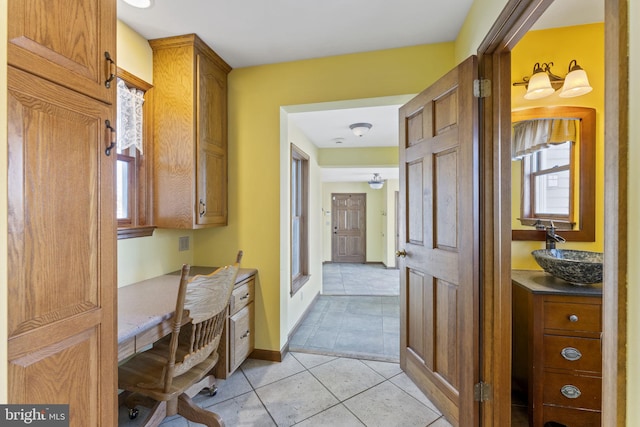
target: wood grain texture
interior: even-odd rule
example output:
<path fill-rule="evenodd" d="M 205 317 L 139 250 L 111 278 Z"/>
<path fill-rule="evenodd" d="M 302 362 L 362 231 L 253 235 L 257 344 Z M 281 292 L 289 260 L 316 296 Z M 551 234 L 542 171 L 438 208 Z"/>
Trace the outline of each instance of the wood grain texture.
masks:
<path fill-rule="evenodd" d="M 479 263 L 478 242 L 479 234 L 477 117 L 471 86 L 476 71 L 474 58 L 470 58 L 451 71 L 400 109 L 400 176 L 405 178 L 400 183 L 400 218 L 406 217 L 405 224 L 400 226 L 400 248 L 406 250 L 408 256 L 400 261 L 401 277 L 401 340 L 400 365 L 420 388 L 424 390 L 453 425 L 473 425 L 479 418 L 478 407 L 473 400 L 473 385 L 478 381 L 479 365 L 474 349 L 478 344 L 478 279 Z"/>
<path fill-rule="evenodd" d="M 101 101 L 112 103 L 115 99 L 115 91 L 105 87 L 105 81 L 108 77 L 109 65 L 103 54 L 108 51 L 115 62 L 116 58 L 115 41 L 116 5 L 113 0 L 81 0 L 70 2 L 39 0 L 13 0 L 8 2 L 8 13 L 11 18 L 8 22 L 8 63 L 73 90 L 81 92 Z"/>
<path fill-rule="evenodd" d="M 154 211 L 156 225 L 160 227 L 188 229 L 212 226 L 227 225 L 227 102 L 226 85 L 229 66 L 221 65 L 219 57 L 193 34 L 149 41 L 153 50 L 154 72 L 154 124 Z"/>

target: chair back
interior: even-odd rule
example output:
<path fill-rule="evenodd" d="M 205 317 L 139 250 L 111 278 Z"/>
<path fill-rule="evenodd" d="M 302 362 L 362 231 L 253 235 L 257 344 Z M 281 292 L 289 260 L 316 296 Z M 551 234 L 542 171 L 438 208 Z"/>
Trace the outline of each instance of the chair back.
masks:
<path fill-rule="evenodd" d="M 208 359 L 211 354 L 217 350 L 227 316 L 227 309 L 238 272 L 243 253 L 239 250 L 235 264 L 219 268 L 209 275 L 198 275 L 188 280 L 190 266 L 183 265 L 172 330 L 167 368 L 164 373 L 164 389 L 168 392 L 173 378 L 181 375 L 193 367 Z"/>

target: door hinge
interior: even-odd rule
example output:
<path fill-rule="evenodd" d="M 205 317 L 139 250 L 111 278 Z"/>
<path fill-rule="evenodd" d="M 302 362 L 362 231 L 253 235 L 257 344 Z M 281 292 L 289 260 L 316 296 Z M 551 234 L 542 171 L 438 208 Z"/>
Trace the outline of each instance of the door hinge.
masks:
<path fill-rule="evenodd" d="M 483 402 L 488 401 L 492 399 L 492 388 L 490 384 L 481 381 L 474 385 L 474 400 L 478 402 Z"/>
<path fill-rule="evenodd" d="M 490 96 L 491 90 L 491 81 L 487 79 L 474 79 L 474 97 L 479 98 L 485 98 Z"/>

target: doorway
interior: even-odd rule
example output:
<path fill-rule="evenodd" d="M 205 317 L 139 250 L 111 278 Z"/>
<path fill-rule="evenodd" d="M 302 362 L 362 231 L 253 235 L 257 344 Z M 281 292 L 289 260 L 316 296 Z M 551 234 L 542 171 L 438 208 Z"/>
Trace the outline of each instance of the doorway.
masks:
<path fill-rule="evenodd" d="M 331 197 L 332 203 L 332 237 L 331 242 L 332 246 L 331 257 L 333 263 L 364 263 L 366 260 L 366 193 L 332 193 Z"/>

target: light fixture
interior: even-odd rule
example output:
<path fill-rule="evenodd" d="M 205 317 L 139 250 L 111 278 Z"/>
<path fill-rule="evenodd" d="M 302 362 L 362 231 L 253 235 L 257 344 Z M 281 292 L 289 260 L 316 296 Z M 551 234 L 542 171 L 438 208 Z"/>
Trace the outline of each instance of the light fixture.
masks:
<path fill-rule="evenodd" d="M 576 60 L 572 60 L 569 65 L 569 72 L 566 77 L 561 92 L 558 96 L 565 98 L 579 96 L 588 93 L 592 91 L 592 87 L 590 86 L 586 72 L 578 65 Z"/>
<path fill-rule="evenodd" d="M 378 189 L 383 189 L 384 182 L 381 177 L 378 173 L 374 173 L 374 175 L 372 179 L 368 181 L 369 186 L 373 189 L 379 190 Z"/>
<path fill-rule="evenodd" d="M 553 62 L 543 63 L 536 63 L 533 68 L 533 74 L 529 77 L 524 77 L 522 81 L 513 83 L 514 86 L 524 86 L 528 89 L 523 98 L 531 100 L 542 98 L 553 94 L 556 90 L 562 86 L 559 96 L 565 98 L 579 96 L 589 92 L 593 89 L 589 84 L 586 72 L 578 65 L 576 60 L 572 60 L 569 65 L 569 71 L 565 79 L 551 72 L 551 66 L 553 66 Z"/>
<path fill-rule="evenodd" d="M 367 123 L 354 123 L 349 126 L 349 127 L 356 136 L 361 137 L 371 129 L 372 125 L 373 124 Z"/>
<path fill-rule="evenodd" d="M 151 5 L 151 1 L 153 0 L 123 0 L 123 1 L 131 6 L 138 8 L 149 8 Z"/>

